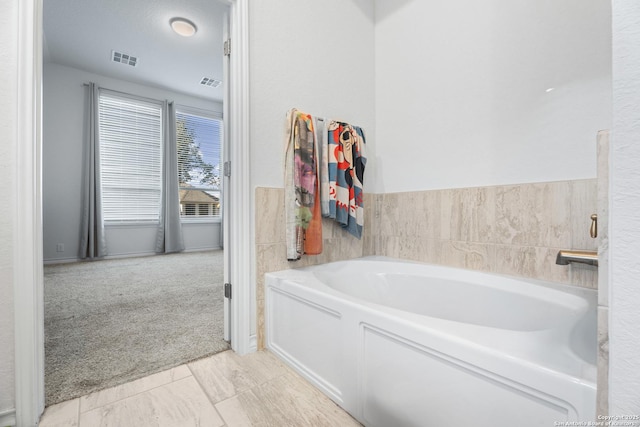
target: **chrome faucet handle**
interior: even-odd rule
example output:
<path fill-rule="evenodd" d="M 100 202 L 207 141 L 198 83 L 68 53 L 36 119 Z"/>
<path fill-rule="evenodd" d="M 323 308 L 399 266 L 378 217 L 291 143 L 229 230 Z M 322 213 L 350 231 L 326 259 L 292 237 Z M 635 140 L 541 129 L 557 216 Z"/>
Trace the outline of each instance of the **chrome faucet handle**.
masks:
<path fill-rule="evenodd" d="M 597 220 L 597 214 L 592 214 L 590 218 L 592 220 L 590 228 L 590 234 L 591 238 L 597 238 L 598 233 Z"/>

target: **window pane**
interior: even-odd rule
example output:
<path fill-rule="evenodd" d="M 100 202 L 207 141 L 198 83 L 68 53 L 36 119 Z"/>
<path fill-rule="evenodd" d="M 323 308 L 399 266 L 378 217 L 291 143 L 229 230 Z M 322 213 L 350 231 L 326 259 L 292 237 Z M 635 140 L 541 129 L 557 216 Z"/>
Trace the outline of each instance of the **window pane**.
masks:
<path fill-rule="evenodd" d="M 161 180 L 162 110 L 160 105 L 131 98 L 127 98 L 101 90 L 99 101 L 99 131 L 100 161 L 104 217 L 106 221 L 158 221 L 161 190 Z"/>
<path fill-rule="evenodd" d="M 178 175 L 180 187 L 180 201 L 183 205 L 187 203 L 198 205 L 198 216 L 219 216 L 221 178 L 220 169 L 221 161 L 222 123 L 220 119 L 189 113 L 182 111 L 176 111 L 177 148 L 178 152 Z M 182 209 L 182 215 L 191 215 L 191 214 Z"/>
<path fill-rule="evenodd" d="M 219 198 L 215 196 L 216 192 L 214 191 L 207 191 L 196 189 L 181 189 L 179 193 L 180 197 L 180 203 L 182 207 L 181 212 L 182 216 L 189 215 L 196 215 L 196 209 L 199 216 L 219 216 Z M 217 206 L 217 210 L 215 207 L 211 209 L 211 206 Z M 189 206 L 189 211 L 187 210 L 187 206 Z"/>

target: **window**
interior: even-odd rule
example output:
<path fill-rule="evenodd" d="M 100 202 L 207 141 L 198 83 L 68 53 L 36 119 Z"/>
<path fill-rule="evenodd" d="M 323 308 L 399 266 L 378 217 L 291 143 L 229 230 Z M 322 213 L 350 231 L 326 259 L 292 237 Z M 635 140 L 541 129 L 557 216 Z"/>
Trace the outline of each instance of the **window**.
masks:
<path fill-rule="evenodd" d="M 217 117 L 200 112 L 178 109 L 176 113 L 176 123 L 178 158 L 178 174 L 180 189 L 181 216 L 214 217 L 220 216 L 220 193 L 221 181 L 220 168 L 222 132 L 222 121 Z"/>
<path fill-rule="evenodd" d="M 99 138 L 103 209 L 105 221 L 116 222 L 157 222 L 159 218 L 162 178 L 162 108 L 161 104 L 123 96 L 102 89 L 99 98 Z"/>

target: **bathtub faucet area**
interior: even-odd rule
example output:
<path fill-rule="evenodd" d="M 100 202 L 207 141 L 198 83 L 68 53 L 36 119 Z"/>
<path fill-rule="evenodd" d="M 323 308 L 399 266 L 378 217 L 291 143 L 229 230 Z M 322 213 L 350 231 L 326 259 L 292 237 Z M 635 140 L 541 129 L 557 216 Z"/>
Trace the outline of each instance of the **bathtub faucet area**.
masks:
<path fill-rule="evenodd" d="M 597 251 L 577 250 L 560 250 L 557 255 L 556 262 L 557 265 L 568 265 L 571 263 L 580 263 L 598 267 L 598 255 Z M 591 220 L 591 225 L 589 229 L 589 234 L 592 239 L 598 238 L 598 214 L 593 214 L 590 216 Z"/>
<path fill-rule="evenodd" d="M 560 250 L 557 255 L 556 262 L 557 265 L 568 265 L 571 263 L 579 263 L 586 264 L 594 266 L 598 266 L 598 256 L 597 251 L 571 250 Z"/>

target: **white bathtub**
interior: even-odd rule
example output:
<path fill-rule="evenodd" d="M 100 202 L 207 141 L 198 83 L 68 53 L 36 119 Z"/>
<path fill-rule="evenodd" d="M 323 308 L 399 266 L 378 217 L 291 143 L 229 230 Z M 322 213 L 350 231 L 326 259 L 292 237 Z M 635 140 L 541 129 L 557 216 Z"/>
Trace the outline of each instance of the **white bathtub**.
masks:
<path fill-rule="evenodd" d="M 421 426 L 551 426 L 562 421 L 591 421 L 595 420 L 596 342 L 595 291 L 560 285 L 378 257 L 360 259 L 266 274 L 266 346 L 366 426 Z"/>

